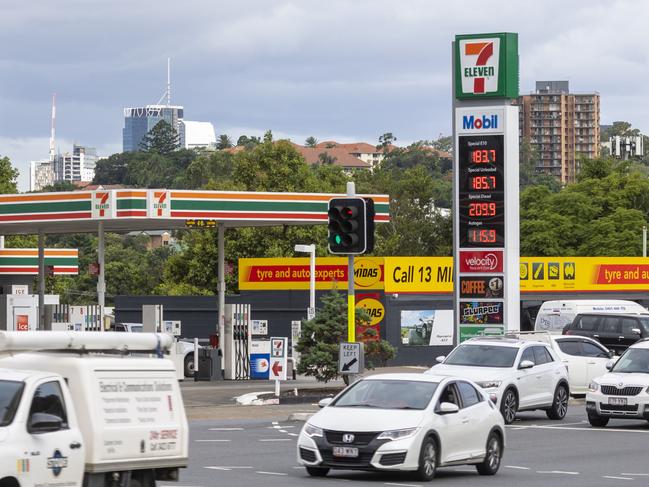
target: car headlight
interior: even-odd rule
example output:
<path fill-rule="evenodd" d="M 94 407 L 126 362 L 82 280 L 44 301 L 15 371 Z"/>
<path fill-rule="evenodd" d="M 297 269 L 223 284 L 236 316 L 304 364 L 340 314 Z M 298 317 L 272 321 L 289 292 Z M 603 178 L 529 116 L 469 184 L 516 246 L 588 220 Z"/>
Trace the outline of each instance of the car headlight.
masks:
<path fill-rule="evenodd" d="M 418 428 L 410 428 L 406 429 L 394 430 L 386 431 L 382 432 L 376 439 L 381 439 L 396 440 L 405 438 L 409 437 L 413 435 L 417 432 Z"/>
<path fill-rule="evenodd" d="M 322 428 L 316 427 L 308 423 L 306 423 L 304 427 L 304 432 L 307 436 L 312 437 L 323 437 L 323 432 Z"/>
<path fill-rule="evenodd" d="M 593 392 L 597 392 L 599 389 L 599 384 L 593 381 L 591 381 L 588 386 L 588 391 Z"/>
<path fill-rule="evenodd" d="M 501 386 L 502 381 L 484 381 L 480 382 L 476 382 L 481 388 L 486 389 L 493 388 L 497 388 Z"/>

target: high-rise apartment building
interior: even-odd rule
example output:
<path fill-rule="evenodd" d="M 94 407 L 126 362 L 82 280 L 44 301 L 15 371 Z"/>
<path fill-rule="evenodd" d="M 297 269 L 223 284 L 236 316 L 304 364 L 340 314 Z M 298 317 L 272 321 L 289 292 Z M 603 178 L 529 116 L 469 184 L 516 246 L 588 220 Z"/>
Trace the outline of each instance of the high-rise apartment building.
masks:
<path fill-rule="evenodd" d="M 55 181 L 93 181 L 97 159 L 97 154 L 95 148 L 80 146 L 74 144 L 72 153 L 59 154 L 56 158 L 54 164 Z"/>
<path fill-rule="evenodd" d="M 216 147 L 216 136 L 214 126 L 209 122 L 204 122 L 180 120 L 179 125 L 179 139 L 181 148 L 189 149 L 212 148 Z"/>
<path fill-rule="evenodd" d="M 595 158 L 600 156 L 600 97 L 598 93 L 569 93 L 569 81 L 536 81 L 536 92 L 519 97 L 518 102 L 520 109 L 520 130 L 521 140 L 527 139 L 538 159 L 536 166 L 537 171 L 555 176 L 564 184 L 576 181 L 579 157 Z"/>
<path fill-rule="evenodd" d="M 168 123 L 178 132 L 180 132 L 179 122 L 183 117 L 183 106 L 159 105 L 147 105 L 142 107 L 124 109 L 123 148 L 123 152 L 136 152 L 141 150 L 140 144 L 145 135 L 163 119 Z"/>
<path fill-rule="evenodd" d="M 54 164 L 49 158 L 44 160 L 34 161 L 30 161 L 30 191 L 39 191 L 48 186 L 54 184 Z"/>

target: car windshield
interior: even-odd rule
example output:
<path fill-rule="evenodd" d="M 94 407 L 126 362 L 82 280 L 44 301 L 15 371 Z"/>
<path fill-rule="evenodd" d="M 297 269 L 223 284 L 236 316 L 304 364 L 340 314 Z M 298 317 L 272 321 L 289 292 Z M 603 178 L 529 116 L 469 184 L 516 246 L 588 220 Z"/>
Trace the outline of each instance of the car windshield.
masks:
<path fill-rule="evenodd" d="M 519 349 L 515 347 L 484 345 L 460 345 L 442 362 L 447 365 L 473 366 L 480 367 L 512 367 Z"/>
<path fill-rule="evenodd" d="M 332 405 L 336 407 L 358 407 L 388 409 L 407 409 L 422 410 L 427 407 L 438 385 L 434 382 L 409 380 L 376 380 L 362 380 L 357 382 L 343 393 Z"/>
<path fill-rule="evenodd" d="M 649 373 L 649 349 L 639 348 L 629 348 L 620 358 L 616 363 L 611 372 L 622 373 Z"/>
<path fill-rule="evenodd" d="M 143 332 L 143 325 L 134 325 L 132 326 L 131 327 L 131 331 L 134 332 L 140 333 Z"/>
<path fill-rule="evenodd" d="M 0 427 L 9 425 L 13 420 L 17 408 L 19 404 L 23 389 L 25 383 L 16 381 L 0 380 Z"/>

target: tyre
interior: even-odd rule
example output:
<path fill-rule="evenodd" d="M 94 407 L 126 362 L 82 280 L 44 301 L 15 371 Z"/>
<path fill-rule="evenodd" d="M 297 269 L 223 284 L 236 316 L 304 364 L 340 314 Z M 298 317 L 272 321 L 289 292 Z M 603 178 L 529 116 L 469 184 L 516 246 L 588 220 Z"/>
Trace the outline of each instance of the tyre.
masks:
<path fill-rule="evenodd" d="M 487 440 L 485 457 L 482 463 L 475 466 L 480 475 L 494 475 L 498 470 L 501 462 L 503 451 L 503 445 L 499 434 L 495 432 L 491 432 Z"/>
<path fill-rule="evenodd" d="M 609 420 L 609 418 L 600 416 L 598 415 L 588 414 L 588 420 L 591 426 L 596 427 L 604 427 L 608 424 Z"/>
<path fill-rule="evenodd" d="M 419 466 L 416 475 L 417 479 L 423 481 L 429 481 L 433 479 L 435 475 L 437 466 L 437 444 L 434 438 L 428 436 L 423 442 L 420 452 L 419 459 Z"/>
<path fill-rule="evenodd" d="M 194 358 L 193 353 L 192 353 L 185 355 L 184 364 L 184 376 L 189 378 L 194 376 Z"/>
<path fill-rule="evenodd" d="M 315 477 L 325 477 L 328 473 L 330 469 L 329 468 L 321 467 L 305 466 L 306 470 L 309 475 Z"/>
<path fill-rule="evenodd" d="M 555 391 L 552 406 L 546 412 L 549 419 L 556 420 L 562 420 L 565 416 L 567 412 L 568 408 L 569 393 L 568 386 L 562 383 L 558 385 Z"/>
<path fill-rule="evenodd" d="M 515 391 L 511 387 L 504 392 L 501 402 L 500 410 L 506 424 L 511 424 L 515 419 L 516 414 L 518 407 L 518 399 Z"/>

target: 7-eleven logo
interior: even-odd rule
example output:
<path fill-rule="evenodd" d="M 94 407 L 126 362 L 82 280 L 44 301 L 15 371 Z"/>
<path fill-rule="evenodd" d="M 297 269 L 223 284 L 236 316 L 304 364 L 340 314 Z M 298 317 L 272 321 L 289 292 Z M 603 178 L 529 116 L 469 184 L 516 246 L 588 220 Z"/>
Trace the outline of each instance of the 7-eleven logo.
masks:
<path fill-rule="evenodd" d="M 110 193 L 106 192 L 107 193 L 95 193 L 95 199 L 99 201 L 95 203 L 95 209 L 99 211 L 99 217 L 105 217 L 105 212 L 109 207 L 108 200 Z"/>
<path fill-rule="evenodd" d="M 154 197 L 154 209 L 156 210 L 157 216 L 161 217 L 163 214 L 163 210 L 166 209 L 167 205 L 166 201 L 167 197 L 167 192 L 155 192 Z"/>
<path fill-rule="evenodd" d="M 500 38 L 492 38 L 490 39 L 465 39 L 460 41 L 460 73 L 462 80 L 462 93 L 485 94 L 498 91 L 498 75 Z"/>

